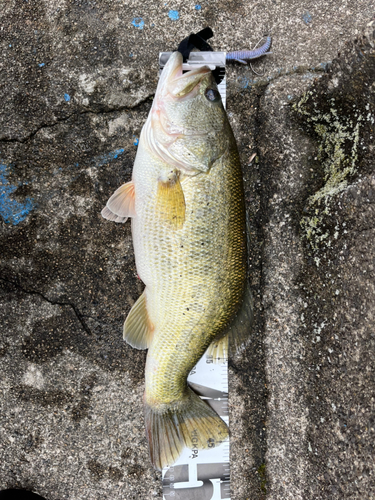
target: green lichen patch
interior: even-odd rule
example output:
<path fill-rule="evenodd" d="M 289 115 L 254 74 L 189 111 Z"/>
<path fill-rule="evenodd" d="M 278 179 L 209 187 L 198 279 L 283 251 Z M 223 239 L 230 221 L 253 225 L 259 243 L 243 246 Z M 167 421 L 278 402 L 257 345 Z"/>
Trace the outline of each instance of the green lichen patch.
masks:
<path fill-rule="evenodd" d="M 310 90 L 304 94 L 300 100 L 293 107 L 296 112 L 304 117 L 309 129 L 314 133 L 318 140 L 317 160 L 321 163 L 324 174 L 322 187 L 308 198 L 307 203 L 308 215 L 302 217 L 301 224 L 305 236 L 315 250 L 322 242 L 328 238 L 329 233 L 324 231 L 321 219 L 322 215 L 331 213 L 331 204 L 334 196 L 346 188 L 349 180 L 356 173 L 358 166 L 358 149 L 360 138 L 361 124 L 364 120 L 364 115 L 358 110 L 354 112 L 354 116 L 349 116 L 336 105 L 334 97 L 330 99 L 330 107 L 328 112 L 322 112 L 318 107 L 313 105 L 312 109 L 307 106 L 308 101 L 319 98 L 316 91 Z"/>
<path fill-rule="evenodd" d="M 257 471 L 260 482 L 260 488 L 263 494 L 266 494 L 267 490 L 267 480 L 266 469 L 266 465 L 264 462 L 258 469 Z"/>
<path fill-rule="evenodd" d="M 304 94 L 300 101 L 293 106 L 294 110 L 298 113 L 305 116 L 309 128 L 313 130 L 317 137 L 319 142 L 317 158 L 321 163 L 325 174 L 323 187 L 309 199 L 309 204 L 312 205 L 323 199 L 327 202 L 330 197 L 344 189 L 347 185 L 348 177 L 356 172 L 356 165 L 358 161 L 358 147 L 360 136 L 360 131 L 361 123 L 364 119 L 364 115 L 358 111 L 354 113 L 354 117 L 349 117 L 340 109 L 336 107 L 335 99 L 331 98 L 331 106 L 328 112 L 322 113 L 314 106 L 313 112 L 309 111 L 306 105 L 307 100 L 314 97 L 315 92 L 310 90 Z"/>
<path fill-rule="evenodd" d="M 349 52 L 334 62 L 331 69 L 293 104 L 293 110 L 305 129 L 317 141 L 317 150 L 315 159 L 319 162 L 322 176 L 320 187 L 307 198 L 303 216 L 300 221 L 303 237 L 307 239 L 311 247 L 315 251 L 322 247 L 330 246 L 332 238 L 337 238 L 337 232 L 331 224 L 336 202 L 336 195 L 345 190 L 363 168 L 365 157 L 372 147 L 373 142 L 372 138 L 375 112 L 374 95 L 371 85 L 371 79 L 374 75 L 373 51 L 364 39 L 361 46 L 354 42 Z M 329 218 L 331 223 L 327 224 Z"/>

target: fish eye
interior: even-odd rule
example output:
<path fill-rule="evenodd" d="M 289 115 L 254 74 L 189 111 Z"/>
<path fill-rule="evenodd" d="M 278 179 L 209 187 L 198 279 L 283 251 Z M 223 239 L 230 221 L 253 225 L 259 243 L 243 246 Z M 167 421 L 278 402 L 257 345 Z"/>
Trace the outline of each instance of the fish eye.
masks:
<path fill-rule="evenodd" d="M 220 94 L 218 90 L 213 88 L 207 88 L 205 92 L 205 97 L 211 102 L 216 102 L 220 100 Z"/>

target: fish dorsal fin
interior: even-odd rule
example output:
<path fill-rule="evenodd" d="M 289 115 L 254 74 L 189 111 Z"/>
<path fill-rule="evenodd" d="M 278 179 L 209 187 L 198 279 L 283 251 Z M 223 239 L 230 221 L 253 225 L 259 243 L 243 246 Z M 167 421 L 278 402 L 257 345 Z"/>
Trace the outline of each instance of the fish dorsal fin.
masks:
<path fill-rule="evenodd" d="M 154 327 L 149 318 L 146 305 L 146 301 L 145 290 L 133 306 L 126 319 L 124 324 L 123 335 L 124 340 L 133 347 L 140 350 L 149 348 L 153 335 Z"/>
<path fill-rule="evenodd" d="M 122 223 L 126 222 L 127 218 L 135 216 L 135 192 L 133 180 L 125 184 L 124 184 L 118 188 L 115 192 L 109 199 L 105 207 L 100 214 L 106 219 L 113 221 Z"/>
<path fill-rule="evenodd" d="M 161 218 L 169 223 L 173 229 L 179 229 L 183 226 L 185 219 L 185 198 L 179 178 L 179 174 L 177 170 L 172 170 L 161 175 L 158 181 L 156 208 L 158 213 Z"/>
<path fill-rule="evenodd" d="M 245 344 L 250 335 L 253 322 L 253 299 L 249 283 L 247 283 L 245 289 L 243 301 L 241 307 L 231 321 L 227 328 L 222 335 L 217 338 L 211 343 L 206 352 L 206 358 L 211 360 L 214 362 L 224 362 L 228 357 L 228 342 L 229 344 L 229 353 L 232 355 L 238 353 Z"/>

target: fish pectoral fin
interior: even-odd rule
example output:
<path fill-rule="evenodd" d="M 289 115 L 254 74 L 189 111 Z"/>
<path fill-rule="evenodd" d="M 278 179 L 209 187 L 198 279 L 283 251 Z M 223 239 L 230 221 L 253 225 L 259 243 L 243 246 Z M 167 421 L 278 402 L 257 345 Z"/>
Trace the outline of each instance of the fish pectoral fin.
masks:
<path fill-rule="evenodd" d="M 151 459 L 154 466 L 160 470 L 167 466 L 171 466 L 178 458 L 184 447 L 201 449 L 214 448 L 228 437 L 228 427 L 213 409 L 206 403 L 191 389 L 187 387 L 187 392 L 181 400 L 169 405 L 152 406 L 147 403 L 147 393 L 145 399 L 145 423 Z"/>
<path fill-rule="evenodd" d="M 180 181 L 178 172 L 172 170 L 159 178 L 158 182 L 156 208 L 158 213 L 161 218 L 169 223 L 173 229 L 179 229 L 183 226 L 185 219 L 185 210 L 186 208 L 184 195 Z"/>
<path fill-rule="evenodd" d="M 106 219 L 113 221 L 122 223 L 126 222 L 127 218 L 135 216 L 135 192 L 133 180 L 119 187 L 115 192 L 109 199 L 105 207 L 100 214 Z"/>
<path fill-rule="evenodd" d="M 126 342 L 133 347 L 140 350 L 149 348 L 153 337 L 154 327 L 149 318 L 146 305 L 146 301 L 145 290 L 133 306 L 125 320 L 123 332 L 123 337 Z"/>
<path fill-rule="evenodd" d="M 253 323 L 253 299 L 249 283 L 247 283 L 245 290 L 242 304 L 236 314 L 232 319 L 226 330 L 210 344 L 205 355 L 207 360 L 211 360 L 213 362 L 224 362 L 228 357 L 228 350 L 230 354 L 237 354 L 244 346 L 249 337 Z"/>

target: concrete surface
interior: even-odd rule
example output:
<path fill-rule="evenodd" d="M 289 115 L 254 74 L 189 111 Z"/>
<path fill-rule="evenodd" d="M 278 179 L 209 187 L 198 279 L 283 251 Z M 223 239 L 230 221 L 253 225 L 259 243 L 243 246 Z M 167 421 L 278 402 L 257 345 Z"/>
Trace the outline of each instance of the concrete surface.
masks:
<path fill-rule="evenodd" d="M 122 322 L 142 289 L 136 274 L 129 225 L 108 224 L 99 215 L 111 192 L 130 176 L 140 130 L 149 110 L 157 81 L 157 57 L 160 50 L 174 50 L 183 36 L 209 25 L 216 34 L 211 43 L 217 51 L 253 47 L 265 33 L 273 33 L 272 55 L 253 64 L 258 76 L 248 67 L 232 66 L 228 72 L 228 112 L 239 147 L 243 166 L 250 232 L 249 264 L 256 305 L 256 322 L 246 351 L 230 361 L 230 391 L 232 498 L 236 500 L 375 499 L 374 468 L 374 203 L 375 191 L 374 150 L 375 82 L 372 1 L 305 2 L 272 0 L 262 2 L 228 1 L 138 3 L 118 1 L 4 0 L 0 2 L 0 117 L 1 331 L 0 488 L 27 487 L 51 500 L 74 499 L 161 499 L 160 475 L 150 467 L 143 427 L 142 402 L 145 354 L 131 349 L 121 339 Z"/>

